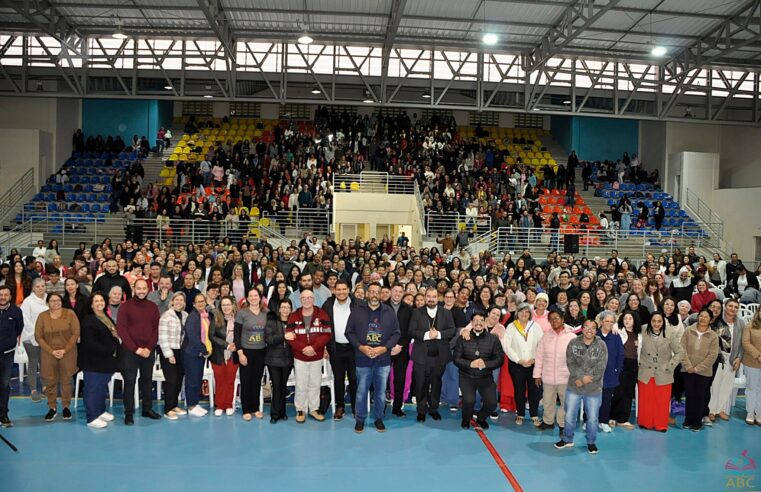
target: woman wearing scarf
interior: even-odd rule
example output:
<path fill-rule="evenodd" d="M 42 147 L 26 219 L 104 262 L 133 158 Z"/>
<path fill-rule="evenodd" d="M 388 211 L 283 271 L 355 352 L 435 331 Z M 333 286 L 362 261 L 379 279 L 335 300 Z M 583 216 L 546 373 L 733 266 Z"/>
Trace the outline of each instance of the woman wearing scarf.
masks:
<path fill-rule="evenodd" d="M 114 372 L 118 371 L 118 352 L 121 342 L 117 334 L 115 323 L 105 314 L 106 300 L 103 294 L 98 292 L 92 295 L 90 302 L 91 313 L 84 317 L 81 328 L 78 355 L 78 365 L 84 374 L 84 403 L 88 426 L 94 428 L 105 428 L 108 422 L 113 421 L 114 416 L 106 411 L 106 399 L 109 383 Z"/>
<path fill-rule="evenodd" d="M 165 411 L 164 416 L 170 420 L 177 420 L 179 416 L 185 415 L 187 411 L 178 407 L 178 399 L 184 375 L 183 354 L 180 349 L 183 332 L 189 315 L 185 310 L 186 300 L 184 292 L 177 292 L 172 295 L 170 308 L 161 315 L 159 322 L 158 345 L 160 349 L 160 364 L 165 377 L 164 396 L 165 403 L 164 407 Z"/>
<path fill-rule="evenodd" d="M 728 421 L 731 408 L 732 392 L 734 385 L 735 373 L 739 367 L 743 356 L 743 349 L 741 341 L 742 333 L 745 327 L 745 322 L 737 315 L 740 307 L 738 300 L 731 299 L 724 304 L 723 316 L 717 325 L 716 332 L 719 337 L 719 366 L 716 371 L 714 380 L 711 386 L 711 394 L 709 404 L 709 419 L 714 422 L 717 416 L 722 420 Z"/>
<path fill-rule="evenodd" d="M 237 307 L 234 297 L 226 297 L 220 300 L 220 309 L 214 311 L 212 328 L 210 336 L 213 350 L 209 358 L 213 370 L 215 382 L 214 386 L 215 416 L 220 416 L 224 413 L 232 416 L 234 412 L 233 401 L 236 375 L 238 370 L 238 359 L 234 342 L 234 326 Z"/>
<path fill-rule="evenodd" d="M 543 392 L 535 383 L 533 377 L 536 349 L 543 333 L 541 327 L 531 320 L 531 307 L 523 302 L 517 309 L 517 318 L 507 326 L 502 341 L 503 348 L 509 359 L 508 367 L 514 386 L 515 399 L 517 408 L 516 415 L 516 425 L 523 425 L 526 400 L 526 392 L 528 395 L 530 416 L 535 426 L 541 425 L 538 415 L 538 405 Z"/>
<path fill-rule="evenodd" d="M 197 294 L 192 302 L 194 308 L 188 316 L 185 326 L 185 334 L 182 346 L 182 361 L 185 373 L 185 394 L 189 415 L 200 417 L 205 416 L 208 412 L 199 403 L 205 360 L 212 352 L 212 347 L 209 337 L 211 322 L 209 314 L 206 310 L 206 297 L 202 294 Z"/>

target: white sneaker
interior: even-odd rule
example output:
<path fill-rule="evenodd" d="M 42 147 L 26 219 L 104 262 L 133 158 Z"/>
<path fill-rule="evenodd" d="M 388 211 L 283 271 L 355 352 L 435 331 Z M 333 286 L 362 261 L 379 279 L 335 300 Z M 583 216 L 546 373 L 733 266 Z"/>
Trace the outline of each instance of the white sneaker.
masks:
<path fill-rule="evenodd" d="M 87 424 L 88 427 L 92 428 L 101 429 L 107 427 L 107 422 L 98 418 L 97 418 Z"/>
<path fill-rule="evenodd" d="M 178 417 L 176 413 L 172 410 L 171 410 L 163 414 L 166 419 L 174 421 L 174 420 L 178 420 Z"/>
<path fill-rule="evenodd" d="M 225 412 L 227 416 L 231 416 L 234 415 L 235 410 L 233 408 L 229 408 L 225 410 Z"/>
<path fill-rule="evenodd" d="M 611 427 L 608 424 L 602 423 L 597 427 L 603 432 L 606 433 L 611 433 L 612 431 Z"/>
<path fill-rule="evenodd" d="M 214 411 L 214 415 L 217 417 L 221 417 L 223 414 L 223 410 L 219 409 L 215 409 Z"/>
<path fill-rule="evenodd" d="M 703 417 L 702 421 L 702 425 L 703 425 L 707 427 L 712 427 L 713 425 L 713 421 L 711 421 L 709 417 Z"/>
<path fill-rule="evenodd" d="M 202 417 L 206 415 L 206 413 L 200 406 L 196 405 L 196 406 L 192 407 L 188 412 L 189 415 L 197 417 Z"/>
<path fill-rule="evenodd" d="M 97 418 L 105 422 L 109 422 L 113 421 L 115 417 L 111 414 L 109 412 L 105 412 Z"/>
<path fill-rule="evenodd" d="M 747 414 L 745 421 L 748 425 L 754 425 L 755 422 L 754 415 L 753 413 L 748 413 L 750 414 Z"/>
<path fill-rule="evenodd" d="M 187 414 L 187 411 L 178 407 L 175 407 L 175 408 L 171 410 L 178 416 L 183 416 Z"/>

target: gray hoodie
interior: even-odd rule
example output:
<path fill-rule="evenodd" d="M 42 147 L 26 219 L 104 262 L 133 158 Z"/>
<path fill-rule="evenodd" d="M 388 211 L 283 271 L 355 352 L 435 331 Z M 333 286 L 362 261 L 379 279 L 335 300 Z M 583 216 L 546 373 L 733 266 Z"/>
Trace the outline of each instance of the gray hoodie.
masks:
<path fill-rule="evenodd" d="M 566 351 L 566 361 L 569 372 L 568 390 L 581 395 L 588 396 L 602 393 L 603 385 L 603 378 L 607 363 L 608 356 L 606 343 L 598 337 L 588 346 L 584 343 L 582 335 L 570 342 Z M 593 381 L 580 387 L 576 386 L 575 382 L 588 375 L 592 377 Z"/>

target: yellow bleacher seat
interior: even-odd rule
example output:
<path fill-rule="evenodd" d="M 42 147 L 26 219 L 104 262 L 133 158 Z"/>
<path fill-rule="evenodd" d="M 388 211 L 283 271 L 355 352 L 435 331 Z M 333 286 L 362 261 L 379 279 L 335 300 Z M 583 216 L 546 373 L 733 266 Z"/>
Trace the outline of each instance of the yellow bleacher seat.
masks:
<path fill-rule="evenodd" d="M 350 190 L 353 191 L 358 191 L 360 190 L 360 186 L 359 183 L 355 182 L 351 182 L 350 186 Z"/>

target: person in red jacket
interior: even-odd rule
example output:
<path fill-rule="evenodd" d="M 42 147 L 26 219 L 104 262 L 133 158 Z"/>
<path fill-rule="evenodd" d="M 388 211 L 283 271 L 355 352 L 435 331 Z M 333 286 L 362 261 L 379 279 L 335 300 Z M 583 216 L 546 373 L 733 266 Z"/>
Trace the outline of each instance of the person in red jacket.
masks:
<path fill-rule="evenodd" d="M 125 425 L 134 425 L 133 413 L 135 409 L 134 389 L 139 369 L 140 375 L 140 389 L 142 393 L 142 416 L 156 420 L 161 418 L 160 414 L 154 411 L 152 407 L 152 377 L 156 356 L 155 351 L 158 341 L 159 311 L 157 305 L 146 299 L 149 289 L 146 279 L 138 279 L 134 286 L 134 297 L 123 303 L 119 310 L 117 320 L 117 332 L 123 344 L 119 353 L 119 362 L 124 381 L 123 398 L 125 413 Z"/>
<path fill-rule="evenodd" d="M 326 312 L 314 305 L 315 299 L 314 292 L 309 288 L 303 288 L 299 291 L 301 306 L 289 316 L 285 332 L 285 338 L 291 346 L 294 358 L 295 390 L 294 402 L 297 412 L 296 421 L 304 424 L 307 413 L 318 421 L 322 421 L 326 418 L 319 410 L 321 381 L 322 375 L 322 362 L 325 352 L 325 348 L 331 339 L 330 318 Z"/>
<path fill-rule="evenodd" d="M 691 306 L 692 312 L 699 312 L 703 307 L 707 307 L 712 300 L 716 299 L 716 295 L 708 289 L 708 283 L 702 279 L 696 283 L 697 292 L 692 295 L 691 302 Z"/>

